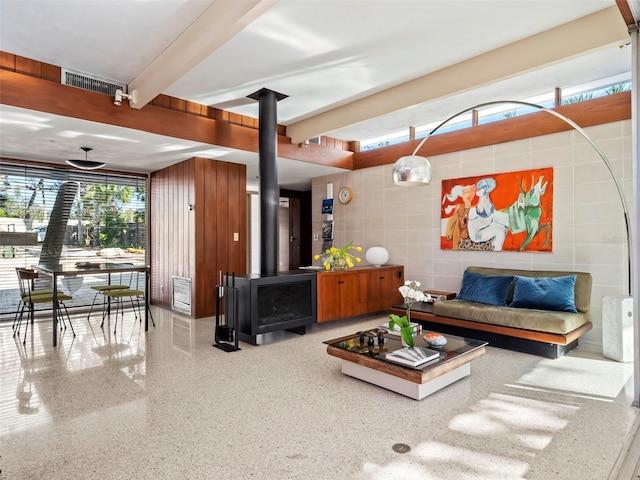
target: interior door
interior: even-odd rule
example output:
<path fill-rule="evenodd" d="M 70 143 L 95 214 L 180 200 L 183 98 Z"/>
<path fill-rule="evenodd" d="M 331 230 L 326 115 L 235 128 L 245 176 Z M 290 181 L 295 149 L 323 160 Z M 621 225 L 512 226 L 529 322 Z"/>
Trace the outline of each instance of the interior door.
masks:
<path fill-rule="evenodd" d="M 299 198 L 289 198 L 289 270 L 298 270 L 301 265 L 301 203 Z"/>

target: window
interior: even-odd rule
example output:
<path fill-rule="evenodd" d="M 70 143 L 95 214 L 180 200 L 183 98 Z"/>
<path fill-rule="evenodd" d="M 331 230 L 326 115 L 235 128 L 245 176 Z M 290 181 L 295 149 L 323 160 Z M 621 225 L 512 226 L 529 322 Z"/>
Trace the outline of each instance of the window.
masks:
<path fill-rule="evenodd" d="M 147 240 L 146 207 L 147 177 L 79 171 L 28 165 L 3 163 L 0 167 L 0 232 L 31 232 L 36 234 L 31 245 L 0 245 L 0 314 L 12 319 L 19 302 L 16 267 L 30 267 L 37 263 L 113 262 L 144 263 Z M 99 276 L 84 276 L 83 285 L 63 279 L 60 288 L 74 297 L 67 305 L 73 307 L 90 305 L 93 299 L 92 283 L 104 283 L 108 280 Z M 42 308 L 50 308 L 51 304 L 44 304 Z"/>
<path fill-rule="evenodd" d="M 630 73 L 626 73 L 603 79 L 599 81 L 564 89 L 563 93 L 562 104 L 574 103 L 617 93 L 624 91 L 631 90 Z M 483 110 L 478 120 L 478 124 L 485 124 L 540 111 L 533 107 L 519 106 L 511 107 L 502 105 L 500 106 Z M 360 141 L 361 151 L 371 150 L 399 143 L 409 141 L 409 135 L 405 132 L 398 132 L 371 139 Z M 471 113 L 460 116 L 440 128 L 435 134 L 440 134 L 471 127 Z M 554 108 L 554 91 L 524 100 L 524 101 L 548 108 Z M 440 123 L 435 122 L 431 124 L 416 127 L 416 139 L 423 138 Z"/>

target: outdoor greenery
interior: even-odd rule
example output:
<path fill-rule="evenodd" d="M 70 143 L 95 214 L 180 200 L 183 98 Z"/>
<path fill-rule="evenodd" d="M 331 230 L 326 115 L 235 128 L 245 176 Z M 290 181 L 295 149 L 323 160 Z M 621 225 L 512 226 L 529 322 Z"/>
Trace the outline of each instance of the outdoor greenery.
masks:
<path fill-rule="evenodd" d="M 16 218 L 23 219 L 29 231 L 32 227 L 34 221 L 40 221 L 44 220 L 46 211 L 46 199 L 44 179 L 27 179 L 28 181 L 22 183 L 12 184 L 9 176 L 3 174 L 0 178 L 0 217 Z M 36 203 L 40 193 L 42 201 L 41 205 Z M 54 188 L 59 188 L 59 182 Z"/>
<path fill-rule="evenodd" d="M 79 189 L 72 208 L 67 228 L 70 233 L 70 245 L 101 248 L 114 247 L 144 248 L 145 198 L 145 185 L 136 187 L 116 184 L 79 182 Z M 0 175 L 0 218 L 13 218 L 23 220 L 26 231 L 32 231 L 40 225 L 46 224 L 62 181 L 43 178 L 24 177 L 13 175 Z"/>
<path fill-rule="evenodd" d="M 583 94 L 577 95 L 564 99 L 562 99 L 562 105 L 577 103 L 593 99 L 593 93 L 587 93 Z"/>

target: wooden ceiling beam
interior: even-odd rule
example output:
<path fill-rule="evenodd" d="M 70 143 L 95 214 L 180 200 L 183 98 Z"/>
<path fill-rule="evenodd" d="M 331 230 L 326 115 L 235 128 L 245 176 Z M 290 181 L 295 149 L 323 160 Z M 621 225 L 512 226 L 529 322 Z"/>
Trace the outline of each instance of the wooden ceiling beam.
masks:
<path fill-rule="evenodd" d="M 26 109 L 138 130 L 161 135 L 251 152 L 258 152 L 258 130 L 248 127 L 150 104 L 141 109 L 135 109 L 119 107 L 113 104 L 113 97 L 6 70 L 0 69 L 0 103 Z M 352 152 L 318 145 L 300 148 L 298 144 L 292 144 L 289 137 L 278 135 L 278 156 L 316 164 L 352 169 Z"/>
<path fill-rule="evenodd" d="M 627 0 L 616 0 L 616 4 L 622 16 L 624 21 L 627 26 L 629 31 L 634 31 L 638 29 L 638 22 L 634 15 L 630 6 Z"/>

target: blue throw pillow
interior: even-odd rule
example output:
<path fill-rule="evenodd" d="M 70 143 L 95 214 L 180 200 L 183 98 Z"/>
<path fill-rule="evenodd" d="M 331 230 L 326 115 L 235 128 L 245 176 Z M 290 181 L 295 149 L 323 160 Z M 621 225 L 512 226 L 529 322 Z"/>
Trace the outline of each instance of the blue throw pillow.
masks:
<path fill-rule="evenodd" d="M 459 299 L 497 306 L 506 306 L 506 301 L 510 286 L 513 280 L 513 276 L 488 276 L 466 271 L 463 274 L 461 289 L 456 298 Z"/>
<path fill-rule="evenodd" d="M 575 302 L 575 287 L 576 275 L 570 275 L 568 276 L 557 277 L 551 278 L 547 277 L 535 278 L 520 276 L 515 276 L 515 284 L 513 296 L 513 300 L 510 306 L 517 308 L 531 308 L 544 310 L 561 311 L 577 313 Z"/>

